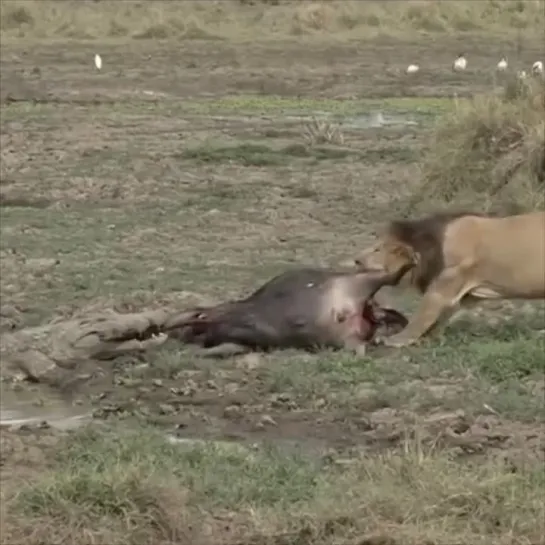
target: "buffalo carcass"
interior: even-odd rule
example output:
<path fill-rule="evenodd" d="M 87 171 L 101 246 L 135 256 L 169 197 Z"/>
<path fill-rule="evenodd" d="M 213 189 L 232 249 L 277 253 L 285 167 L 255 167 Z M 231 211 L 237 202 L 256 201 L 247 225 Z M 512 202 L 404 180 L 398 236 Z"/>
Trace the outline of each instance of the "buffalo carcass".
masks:
<path fill-rule="evenodd" d="M 208 307 L 196 307 L 174 316 L 166 327 L 170 337 L 209 348 L 228 343 L 240 345 L 250 349 L 266 351 L 277 348 L 297 348 L 311 350 L 328 347 L 333 348 L 345 348 L 363 355 L 367 344 L 377 334 L 392 334 L 404 328 L 407 323 L 406 318 L 397 311 L 380 307 L 373 297 L 382 286 L 397 284 L 408 269 L 398 271 L 395 275 L 373 272 L 340 271 L 322 268 L 301 268 L 285 272 L 273 278 L 246 298 Z"/>

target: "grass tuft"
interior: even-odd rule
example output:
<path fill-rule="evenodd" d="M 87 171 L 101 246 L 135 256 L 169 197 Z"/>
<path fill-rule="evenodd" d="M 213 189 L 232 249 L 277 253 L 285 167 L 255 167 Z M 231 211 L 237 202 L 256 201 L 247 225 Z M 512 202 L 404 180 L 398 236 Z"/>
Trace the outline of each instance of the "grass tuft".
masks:
<path fill-rule="evenodd" d="M 335 124 L 313 118 L 311 122 L 305 124 L 302 131 L 303 139 L 305 141 L 306 145 L 310 147 L 321 144 L 328 144 L 344 145 L 344 137 L 340 125 Z"/>
<path fill-rule="evenodd" d="M 451 202 L 456 199 L 472 201 L 478 197 L 486 209 L 508 202 L 518 210 L 542 208 L 544 204 L 545 160 L 545 81 L 540 77 L 527 77 L 524 81 L 514 75 L 508 78 L 499 94 L 480 95 L 466 101 L 457 101 L 454 111 L 441 119 L 432 136 L 432 143 L 423 165 L 424 183 L 417 189 L 412 205 L 431 199 L 444 202 Z"/>

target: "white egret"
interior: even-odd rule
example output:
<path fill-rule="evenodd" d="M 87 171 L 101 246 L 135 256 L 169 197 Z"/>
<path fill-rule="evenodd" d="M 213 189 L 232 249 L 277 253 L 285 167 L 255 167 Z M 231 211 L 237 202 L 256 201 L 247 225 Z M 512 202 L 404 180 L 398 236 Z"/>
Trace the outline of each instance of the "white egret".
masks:
<path fill-rule="evenodd" d="M 500 71 L 504 71 L 507 69 L 508 65 L 507 59 L 505 57 L 501 57 L 503 58 L 498 62 L 497 66 L 497 70 Z"/>
<path fill-rule="evenodd" d="M 467 65 L 467 60 L 464 55 L 465 54 L 460 54 L 455 60 L 453 65 L 453 69 L 456 71 L 462 71 L 466 69 Z"/>

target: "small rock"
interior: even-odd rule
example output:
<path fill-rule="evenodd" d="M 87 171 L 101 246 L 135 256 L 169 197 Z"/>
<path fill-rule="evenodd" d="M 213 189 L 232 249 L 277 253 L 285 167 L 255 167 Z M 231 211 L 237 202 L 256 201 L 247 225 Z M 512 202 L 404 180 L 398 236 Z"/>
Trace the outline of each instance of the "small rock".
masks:
<path fill-rule="evenodd" d="M 145 395 L 150 393 L 151 391 L 152 390 L 148 387 L 142 386 L 140 388 L 139 386 L 137 390 L 139 394 Z"/>
<path fill-rule="evenodd" d="M 151 416 L 151 412 L 149 408 L 147 406 L 143 406 L 138 409 L 138 413 L 139 413 L 143 416 L 147 417 Z"/>
<path fill-rule="evenodd" d="M 336 465 L 342 467 L 347 467 L 352 465 L 356 463 L 357 461 L 358 460 L 347 458 L 336 458 L 331 461 Z"/>
<path fill-rule="evenodd" d="M 275 407 L 281 406 L 287 403 L 291 402 L 291 398 L 290 394 L 286 393 L 279 393 L 272 396 L 271 404 L 274 408 Z"/>
<path fill-rule="evenodd" d="M 196 382 L 191 379 L 188 379 L 183 387 L 179 389 L 180 393 L 185 396 L 190 396 L 194 394 L 198 391 L 198 386 Z"/>
<path fill-rule="evenodd" d="M 262 415 L 259 421 L 259 425 L 264 426 L 262 427 L 269 426 L 276 426 L 278 425 L 276 421 L 269 415 Z"/>
<path fill-rule="evenodd" d="M 233 394 L 239 390 L 241 385 L 237 382 L 229 382 L 223 388 L 226 394 Z"/>
<path fill-rule="evenodd" d="M 354 397 L 358 400 L 363 400 L 371 398 L 376 395 L 376 387 L 372 383 L 369 382 L 365 383 L 359 384 L 354 393 Z"/>
<path fill-rule="evenodd" d="M 95 419 L 103 419 L 106 417 L 106 413 L 103 409 L 99 408 L 97 408 L 92 411 L 92 418 Z"/>
<path fill-rule="evenodd" d="M 183 389 L 175 387 L 171 387 L 170 389 L 169 387 L 169 392 L 173 394 L 174 395 L 184 395 L 184 393 Z"/>
<path fill-rule="evenodd" d="M 325 399 L 321 398 L 315 401 L 315 408 L 317 409 L 321 409 L 325 407 L 327 403 Z"/>
<path fill-rule="evenodd" d="M 369 419 L 365 418 L 359 418 L 354 421 L 355 424 L 358 430 L 365 431 L 372 431 L 377 427 L 373 425 Z"/>
<path fill-rule="evenodd" d="M 239 366 L 248 371 L 254 370 L 262 365 L 262 356 L 256 353 L 249 353 L 244 355 L 239 358 Z"/>
<path fill-rule="evenodd" d="M 124 378 L 124 386 L 129 387 L 136 387 L 142 384 L 142 379 L 138 378 Z"/>
<path fill-rule="evenodd" d="M 152 385 L 156 387 L 162 387 L 163 385 L 163 381 L 160 379 L 153 379 L 152 381 Z"/>
<path fill-rule="evenodd" d="M 105 404 L 101 407 L 104 412 L 107 413 L 117 413 L 121 411 L 121 406 L 115 403 L 108 403 L 106 404 Z"/>
<path fill-rule="evenodd" d="M 206 385 L 208 389 L 217 390 L 218 388 L 217 384 L 212 380 L 208 380 L 206 383 Z"/>
<path fill-rule="evenodd" d="M 37 258 L 35 259 L 29 259 L 25 261 L 25 266 L 36 276 L 42 275 L 46 272 L 57 266 L 61 262 L 57 259 L 49 258 Z"/>
<path fill-rule="evenodd" d="M 175 414 L 176 410 L 172 405 L 164 403 L 165 404 L 159 404 L 159 406 L 158 406 L 160 414 L 167 415 Z"/>
<path fill-rule="evenodd" d="M 223 413 L 225 418 L 230 419 L 235 419 L 241 416 L 242 410 L 240 406 L 236 405 L 230 405 L 225 408 Z"/>
<path fill-rule="evenodd" d="M 396 417 L 398 412 L 392 408 L 386 407 L 373 412 L 371 415 L 370 420 L 371 425 L 375 426 L 381 424 L 394 422 L 398 419 Z"/>

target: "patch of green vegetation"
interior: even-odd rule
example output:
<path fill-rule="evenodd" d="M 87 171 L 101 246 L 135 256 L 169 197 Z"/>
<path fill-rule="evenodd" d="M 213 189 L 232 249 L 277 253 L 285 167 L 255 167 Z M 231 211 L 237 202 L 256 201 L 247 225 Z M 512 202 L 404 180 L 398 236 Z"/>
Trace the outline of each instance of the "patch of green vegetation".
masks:
<path fill-rule="evenodd" d="M 466 413 L 481 414 L 486 403 L 501 411 L 504 416 L 532 422 L 543 414 L 543 402 L 532 393 L 532 385 L 544 374 L 543 344 L 536 341 L 536 334 L 525 327 L 524 320 L 519 320 L 519 325 L 510 326 L 512 338 L 507 340 L 477 337 L 462 333 L 455 324 L 441 336 L 428 339 L 419 346 L 406 349 L 401 358 L 398 351 L 385 348 L 370 348 L 366 357 L 362 358 L 343 351 L 326 351 L 312 356 L 298 351 L 288 350 L 267 355 L 255 372 L 250 388 L 257 388 L 262 398 L 272 400 L 283 395 L 299 407 L 314 408 L 317 402 L 323 407 L 353 410 L 373 411 L 382 407 L 408 407 L 419 412 L 425 412 L 432 408 L 452 411 L 463 409 Z M 181 350 L 166 347 L 158 353 L 157 360 L 152 368 L 129 372 L 128 377 L 147 380 L 158 377 L 174 378 L 181 372 L 193 373 L 195 369 L 195 352 L 191 349 Z M 198 365 L 201 380 L 213 379 L 219 368 L 218 362 L 204 359 Z M 430 383 L 445 388 L 443 393 L 435 394 L 429 388 Z M 234 371 L 228 361 L 220 369 L 228 375 Z"/>
<path fill-rule="evenodd" d="M 466 465 L 453 462 L 447 456 L 414 443 L 407 444 L 404 452 L 353 459 L 352 463 L 342 468 L 329 458 L 310 457 L 301 452 L 270 447 L 252 449 L 233 443 L 191 443 L 169 444 L 161 434 L 149 428 L 134 430 L 120 428 L 83 429 L 71 434 L 56 447 L 56 456 L 50 459 L 50 469 L 22 486 L 9 506 L 9 513 L 19 515 L 18 524 L 32 527 L 48 543 L 59 525 L 76 537 L 83 528 L 104 540 L 106 530 L 117 531 L 108 537 L 118 543 L 142 543 L 162 539 L 164 543 L 180 542 L 181 537 L 200 538 L 204 527 L 218 539 L 225 531 L 225 519 L 220 527 L 213 522 L 228 508 L 230 524 L 242 524 L 238 529 L 247 539 L 284 534 L 289 527 L 295 540 L 286 542 L 324 545 L 334 539 L 345 539 L 354 534 L 372 534 L 386 527 L 395 538 L 418 537 L 419 543 L 438 536 L 448 536 L 465 543 L 473 543 L 475 537 L 488 536 L 492 542 L 506 533 L 525 539 L 538 530 L 542 503 L 542 479 L 529 467 L 514 473 L 502 462 Z"/>
<path fill-rule="evenodd" d="M 58 105 L 51 103 L 35 103 L 31 100 L 27 101 L 21 101 L 0 105 L 0 119 L 2 124 L 15 121 L 23 125 L 29 125 L 37 122 L 44 123 L 51 125 L 57 117 L 55 114 L 58 113 Z"/>
<path fill-rule="evenodd" d="M 543 342 L 538 339 L 534 338 L 512 342 L 507 342 L 496 340 L 491 340 L 485 343 L 475 343 L 473 357 L 478 363 L 477 367 L 479 372 L 485 375 L 495 382 L 503 382 L 513 379 L 522 379 L 531 376 L 543 375 L 545 367 Z"/>
<path fill-rule="evenodd" d="M 126 432 L 119 428 L 109 432 L 88 428 L 78 431 L 59 453 L 55 464 L 63 468 L 63 475 L 52 475 L 39 486 L 30 486 L 19 497 L 22 506 L 29 512 L 41 514 L 53 514 L 67 502 L 92 511 L 98 515 L 122 516 L 124 512 L 134 509 L 139 496 L 138 489 L 144 488 L 138 481 L 146 475 L 164 482 L 174 479 L 178 486 L 192 490 L 188 501 L 193 504 L 236 509 L 245 504 L 258 502 L 262 506 L 296 502 L 310 499 L 319 483 L 321 467 L 295 452 L 283 453 L 272 447 L 253 453 L 236 443 L 198 444 L 187 447 L 167 442 L 166 437 L 156 429 L 147 428 Z"/>
<path fill-rule="evenodd" d="M 484 403 L 490 406 L 500 414 L 505 415 L 514 420 L 542 423 L 545 419 L 545 404 L 542 397 L 532 387 L 542 379 L 543 375 L 543 370 L 538 374 L 534 374 L 534 379 L 522 380 L 519 378 L 515 378 L 497 383 L 492 387 L 485 381 L 482 382 L 479 388 L 472 392 L 467 392 L 472 396 L 474 400 L 482 398 Z"/>
<path fill-rule="evenodd" d="M 381 164 L 404 164 L 417 162 L 418 158 L 418 155 L 414 149 L 407 147 L 399 146 L 397 147 L 369 148 L 360 153 L 360 159 L 364 162 L 372 165 Z"/>
<path fill-rule="evenodd" d="M 160 241 L 165 228 L 183 238 L 183 231 L 195 220 L 180 213 L 180 202 L 159 206 L 140 206 L 137 215 L 120 212 L 120 207 L 91 206 L 84 204 L 69 206 L 60 217 L 54 208 L 34 209 L 15 207 L 3 208 L 0 219 L 2 234 L 0 246 L 3 251 L 16 247 L 19 254 L 36 258 L 57 258 L 61 263 L 48 274 L 46 280 L 35 284 L 29 294 L 29 308 L 35 310 L 40 319 L 48 321 L 60 304 L 84 304 L 100 294 L 126 298 L 138 293 L 151 295 L 178 291 L 182 285 L 185 290 L 200 290 L 203 284 L 209 286 L 208 293 L 222 284 L 218 280 L 219 269 L 225 276 L 226 264 L 205 266 L 203 256 L 186 245 L 180 250 L 184 255 L 182 268 L 171 266 L 159 275 L 156 271 L 158 263 L 165 263 L 172 259 L 164 254 L 173 251 Z M 11 282 L 25 282 L 25 278 L 32 278 L 32 272 L 23 267 L 15 254 L 2 259 L 2 275 L 3 287 Z M 32 237 L 21 236 L 21 232 L 28 227 L 40 236 Z M 210 202 L 217 204 L 217 196 L 212 195 Z M 202 243 L 197 239 L 191 239 L 202 249 Z M 201 208 L 195 208 L 197 214 L 203 210 L 201 201 Z M 215 242 L 210 242 L 211 249 Z M 239 275 L 238 271 L 231 274 Z"/>
<path fill-rule="evenodd" d="M 219 146 L 215 147 L 207 146 L 185 150 L 179 156 L 185 159 L 191 159 L 203 163 L 214 163 L 233 162 L 248 166 L 270 166 L 287 164 L 290 159 L 308 158 L 317 160 L 336 159 L 341 159 L 351 155 L 357 155 L 357 153 L 350 150 L 331 149 L 320 147 L 308 148 L 302 145 L 293 144 L 279 149 L 274 149 L 264 145 L 245 143 L 234 146 Z"/>
<path fill-rule="evenodd" d="M 487 338 L 475 337 L 458 329 L 454 323 L 443 335 L 427 339 L 419 346 L 406 349 L 401 360 L 398 351 L 384 348 L 370 348 L 365 359 L 342 352 L 324 352 L 310 360 L 299 354 L 279 356 L 259 370 L 259 381 L 266 395 L 286 393 L 303 405 L 319 400 L 326 401 L 329 406 L 353 407 L 361 396 L 361 385 L 365 384 L 369 402 L 377 406 L 418 406 L 429 401 L 423 393 L 427 381 L 440 379 L 455 386 L 450 392 L 455 393 L 456 384 L 463 384 L 463 390 L 471 393 L 467 396 L 456 395 L 448 404 L 451 410 L 462 408 L 481 412 L 483 403 L 492 389 L 499 390 L 500 403 L 505 407 L 513 406 L 517 417 L 533 420 L 543 411 L 542 403 L 525 386 L 518 389 L 517 400 L 513 400 L 512 391 L 504 386 L 514 381 L 538 379 L 544 372 L 543 344 L 536 341 L 536 334 L 522 323 L 516 326 L 512 324 L 504 329 L 511 331 L 511 340 L 502 340 L 492 334 Z M 445 402 L 436 398 L 432 403 L 438 407 Z M 417 385 L 406 390 L 405 384 L 412 381 Z M 519 410 L 524 403 L 524 412 Z"/>
<path fill-rule="evenodd" d="M 454 102 L 449 98 L 406 97 L 392 98 L 348 100 L 304 97 L 296 98 L 270 95 L 236 95 L 210 99 L 198 99 L 182 105 L 200 113 L 238 113 L 298 115 L 311 115 L 319 112 L 323 114 L 333 114 L 337 116 L 361 115 L 373 113 L 378 110 L 399 115 L 408 114 L 438 115 L 452 109 Z"/>
<path fill-rule="evenodd" d="M 168 100 L 151 103 L 145 100 L 133 99 L 129 102 L 120 102 L 115 104 L 116 115 L 152 113 L 171 116 L 184 114 L 207 115 L 291 115 L 296 116 L 329 115 L 336 120 L 341 120 L 346 117 L 371 114 L 377 111 L 401 116 L 405 115 L 425 119 L 450 112 L 454 106 L 453 100 L 446 97 L 397 97 L 374 99 L 360 99 L 352 100 L 304 97 L 296 98 L 271 95 L 227 95 L 219 98 L 207 99 L 197 98 L 190 101 L 181 101 L 173 102 Z M 1 105 L 2 121 L 19 121 L 27 123 L 35 121 L 51 122 L 60 116 L 58 104 L 43 102 L 36 104 L 30 101 Z M 94 102 L 92 106 L 100 115 L 111 111 L 113 105 L 108 102 L 103 104 Z M 86 114 L 83 110 L 78 115 Z"/>
<path fill-rule="evenodd" d="M 204 145 L 199 147 L 185 150 L 178 155 L 182 158 L 196 161 L 200 163 L 220 163 L 231 162 L 241 164 L 245 166 L 275 166 L 288 164 L 291 159 L 310 159 L 315 161 L 330 160 L 341 160 L 350 157 L 373 164 L 380 163 L 400 163 L 412 162 L 416 160 L 416 153 L 409 148 L 390 148 L 368 149 L 362 152 L 356 150 L 317 146 L 306 146 L 298 144 L 293 144 L 277 149 L 262 144 L 242 143 L 237 145 L 225 146 Z"/>

